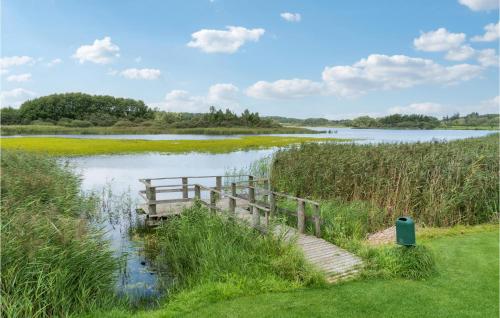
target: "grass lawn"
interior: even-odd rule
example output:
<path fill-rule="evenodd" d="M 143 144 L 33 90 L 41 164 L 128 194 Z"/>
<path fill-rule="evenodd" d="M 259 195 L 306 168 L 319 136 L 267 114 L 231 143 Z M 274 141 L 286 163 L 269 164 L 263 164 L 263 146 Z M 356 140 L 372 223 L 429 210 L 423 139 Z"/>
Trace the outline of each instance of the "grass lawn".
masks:
<path fill-rule="evenodd" d="M 186 315 L 186 317 L 391 317 L 499 317 L 499 254 L 498 231 L 492 231 L 439 238 L 427 242 L 430 248 L 435 252 L 438 274 L 433 278 L 423 281 L 395 280 L 370 280 L 350 282 L 322 289 L 312 289 L 283 293 L 262 294 L 257 296 L 238 298 L 230 301 L 218 302 Z"/>

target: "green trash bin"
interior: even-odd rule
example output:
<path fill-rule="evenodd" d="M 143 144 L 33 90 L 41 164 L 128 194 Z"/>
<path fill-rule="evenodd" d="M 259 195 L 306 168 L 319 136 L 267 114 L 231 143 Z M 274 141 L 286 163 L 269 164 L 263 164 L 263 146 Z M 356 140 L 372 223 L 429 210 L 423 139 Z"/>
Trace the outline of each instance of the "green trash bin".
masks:
<path fill-rule="evenodd" d="M 406 216 L 404 217 L 399 217 L 396 222 L 396 243 L 400 245 L 408 246 L 412 246 L 416 245 L 415 228 L 415 224 L 412 218 Z"/>

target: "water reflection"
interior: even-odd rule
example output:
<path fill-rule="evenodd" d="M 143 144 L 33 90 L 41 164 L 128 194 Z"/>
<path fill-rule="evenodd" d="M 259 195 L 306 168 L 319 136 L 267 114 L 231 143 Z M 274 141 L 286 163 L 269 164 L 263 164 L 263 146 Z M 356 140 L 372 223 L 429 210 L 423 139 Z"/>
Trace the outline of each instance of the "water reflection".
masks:
<path fill-rule="evenodd" d="M 273 150 L 261 150 L 257 151 L 243 151 L 224 154 L 177 154 L 173 155 L 151 154 L 100 156 L 75 158 L 69 159 L 83 177 L 82 188 L 87 191 L 92 191 L 101 197 L 101 218 L 97 221 L 106 231 L 116 256 L 123 260 L 117 286 L 118 292 L 136 301 L 160 296 L 171 280 L 168 271 L 168 264 L 156 264 L 149 258 L 139 231 L 142 224 L 141 216 L 137 215 L 135 208 L 142 201 L 137 192 L 145 187 L 137 180 L 146 177 L 177 176 L 224 175 L 226 170 L 234 168 L 239 169 L 248 167 L 254 161 L 271 154 Z M 214 183 L 212 179 L 199 179 L 200 183 Z"/>

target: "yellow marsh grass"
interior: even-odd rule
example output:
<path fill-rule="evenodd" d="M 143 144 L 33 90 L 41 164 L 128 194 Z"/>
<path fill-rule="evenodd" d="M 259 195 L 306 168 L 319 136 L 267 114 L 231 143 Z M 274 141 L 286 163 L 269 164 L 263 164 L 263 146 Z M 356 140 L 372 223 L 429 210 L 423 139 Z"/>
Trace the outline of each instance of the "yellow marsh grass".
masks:
<path fill-rule="evenodd" d="M 246 136 L 241 138 L 227 139 L 205 140 L 145 140 L 89 139 L 47 137 L 35 137 L 1 138 L 1 149 L 14 149 L 32 152 L 45 153 L 53 155 L 74 156 L 107 154 L 152 152 L 171 153 L 201 152 L 208 153 L 223 153 L 240 150 L 259 149 L 288 146 L 286 145 L 310 142 L 347 141 L 347 139 L 325 138 L 297 137 L 257 136 Z"/>

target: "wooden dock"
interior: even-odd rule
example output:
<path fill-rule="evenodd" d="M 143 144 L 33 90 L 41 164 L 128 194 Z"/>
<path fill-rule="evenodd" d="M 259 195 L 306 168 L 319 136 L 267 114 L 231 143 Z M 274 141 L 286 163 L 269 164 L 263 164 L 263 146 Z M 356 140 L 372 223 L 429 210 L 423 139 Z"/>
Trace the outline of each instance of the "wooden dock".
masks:
<path fill-rule="evenodd" d="M 297 210 L 294 214 L 297 218 L 297 228 L 280 224 L 272 227 L 277 234 L 284 234 L 287 239 L 296 243 L 303 253 L 307 261 L 324 273 L 328 282 L 335 282 L 356 276 L 363 265 L 362 260 L 357 256 L 321 238 L 321 221 L 319 213 L 319 203 L 313 201 L 276 192 L 270 190 L 268 180 L 262 179 L 258 180 L 250 176 L 243 176 L 249 179 L 222 186 L 223 176 L 211 176 L 207 177 L 189 177 L 193 178 L 215 178 L 216 182 L 214 186 L 188 183 L 188 177 L 144 179 L 139 180 L 145 184 L 146 190 L 139 192 L 147 202 L 138 209 L 146 214 L 146 222 L 152 226 L 163 220 L 180 214 L 184 208 L 191 206 L 196 199 L 208 207 L 213 212 L 228 213 L 248 225 L 263 231 L 267 230 L 278 210 L 276 199 L 281 196 L 297 201 Z M 156 193 L 171 193 L 174 192 L 182 192 L 182 198 L 156 200 Z M 172 180 L 177 179 L 182 180 L 182 184 L 172 185 L 154 186 L 153 181 L 158 180 Z M 305 226 L 307 218 L 312 218 L 315 235 L 306 234 Z M 311 204 L 315 213 L 311 216 L 305 216 L 305 204 Z M 209 196 L 205 199 L 202 195 L 203 192 L 208 192 Z M 194 197 L 189 197 L 189 192 L 194 192 Z M 243 177 L 241 176 L 227 176 L 227 178 Z M 264 187 L 258 187 L 259 182 Z"/>

